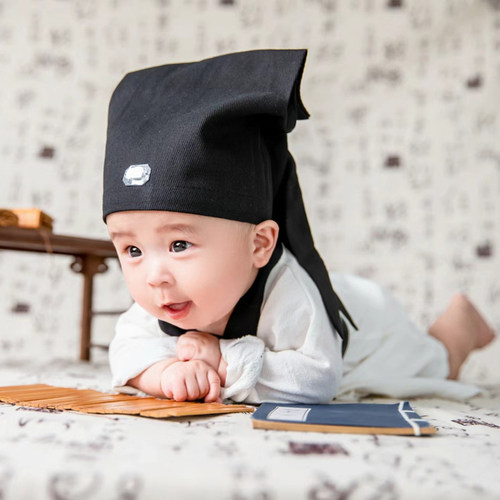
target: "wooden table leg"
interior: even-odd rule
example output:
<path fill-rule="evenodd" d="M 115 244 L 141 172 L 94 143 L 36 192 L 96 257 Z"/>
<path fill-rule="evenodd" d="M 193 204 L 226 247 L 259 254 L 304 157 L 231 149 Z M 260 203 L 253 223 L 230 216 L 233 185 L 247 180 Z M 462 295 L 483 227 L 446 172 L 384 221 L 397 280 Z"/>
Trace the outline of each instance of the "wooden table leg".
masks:
<path fill-rule="evenodd" d="M 92 255 L 86 255 L 82 256 L 77 256 L 70 267 L 75 272 L 83 274 L 83 287 L 82 298 L 81 321 L 80 352 L 80 359 L 88 361 L 90 358 L 92 316 L 93 280 L 95 274 L 104 272 L 109 268 L 105 262 L 105 258 Z"/>

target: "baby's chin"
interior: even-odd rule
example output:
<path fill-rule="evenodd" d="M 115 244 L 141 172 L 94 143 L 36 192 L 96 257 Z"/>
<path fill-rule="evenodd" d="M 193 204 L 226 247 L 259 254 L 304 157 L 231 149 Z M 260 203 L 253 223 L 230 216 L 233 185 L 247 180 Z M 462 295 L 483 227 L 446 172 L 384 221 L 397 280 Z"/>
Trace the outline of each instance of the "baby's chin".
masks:
<path fill-rule="evenodd" d="M 202 332 L 207 333 L 218 336 L 223 336 L 224 331 L 217 328 L 212 325 L 206 325 L 194 323 L 193 322 L 175 321 L 170 318 L 159 317 L 160 320 L 170 324 L 187 332 L 191 331 L 198 332 Z"/>
<path fill-rule="evenodd" d="M 208 333 L 217 336 L 223 336 L 225 327 L 227 323 L 226 321 L 223 326 L 218 326 L 213 324 L 209 325 L 203 324 L 195 324 L 186 322 L 186 323 L 179 322 L 173 323 L 175 322 L 169 322 L 177 327 L 187 331 L 194 331 Z"/>

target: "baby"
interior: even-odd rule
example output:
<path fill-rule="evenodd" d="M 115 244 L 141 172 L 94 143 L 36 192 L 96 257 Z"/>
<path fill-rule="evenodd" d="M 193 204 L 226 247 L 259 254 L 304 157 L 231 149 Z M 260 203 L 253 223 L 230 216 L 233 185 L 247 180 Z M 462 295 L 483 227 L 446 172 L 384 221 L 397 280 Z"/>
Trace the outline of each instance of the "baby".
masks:
<path fill-rule="evenodd" d="M 128 74 L 115 89 L 110 105 L 104 179 L 104 217 L 135 304 L 120 319 L 109 351 L 114 387 L 124 392 L 134 390 L 181 401 L 202 399 L 208 402 L 226 399 L 256 403 L 266 400 L 286 402 L 329 403 L 334 397 L 375 393 L 399 397 L 433 394 L 463 399 L 476 393 L 478 389 L 448 379 L 456 379 L 462 364 L 473 349 L 487 345 L 495 335 L 467 298 L 457 294 L 426 336 L 413 325 L 400 305 L 383 289 L 363 278 L 328 273 L 313 243 L 292 158 L 287 148 L 286 134 L 294 128 L 296 120 L 309 116 L 300 100 L 299 87 L 306 56 L 305 50 L 268 50 L 231 54 L 193 63 L 167 65 Z"/>

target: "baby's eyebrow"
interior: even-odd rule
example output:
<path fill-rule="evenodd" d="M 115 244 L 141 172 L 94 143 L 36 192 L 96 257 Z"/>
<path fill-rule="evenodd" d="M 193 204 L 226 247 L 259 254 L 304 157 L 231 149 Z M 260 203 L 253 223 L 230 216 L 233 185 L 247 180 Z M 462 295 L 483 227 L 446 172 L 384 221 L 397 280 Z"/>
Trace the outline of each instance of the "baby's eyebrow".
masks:
<path fill-rule="evenodd" d="M 195 234 L 197 231 L 193 225 L 181 223 L 168 223 L 163 225 L 158 228 L 158 232 L 179 232 L 189 234 Z"/>
<path fill-rule="evenodd" d="M 132 238 L 134 235 L 134 233 L 126 231 L 110 231 L 110 236 L 111 240 L 117 239 L 125 237 L 128 238 Z"/>

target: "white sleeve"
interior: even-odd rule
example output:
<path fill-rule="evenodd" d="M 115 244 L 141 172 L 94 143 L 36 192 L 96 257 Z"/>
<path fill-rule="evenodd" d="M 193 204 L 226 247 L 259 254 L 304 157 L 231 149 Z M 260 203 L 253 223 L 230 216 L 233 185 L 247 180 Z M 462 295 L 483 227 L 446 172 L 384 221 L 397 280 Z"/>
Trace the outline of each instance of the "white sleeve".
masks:
<path fill-rule="evenodd" d="M 339 389 L 342 373 L 341 339 L 331 325 L 319 292 L 312 280 L 294 259 L 288 254 L 286 263 L 273 278 L 269 277 L 270 288 L 267 292 L 258 326 L 257 336 L 247 336 L 232 340 L 220 339 L 221 352 L 228 365 L 223 398 L 240 402 L 255 403 L 266 401 L 306 403 L 326 403 L 332 400 Z"/>
<path fill-rule="evenodd" d="M 176 356 L 176 346 L 177 338 L 165 334 L 161 331 L 158 320 L 141 308 L 138 304 L 134 303 L 128 311 L 121 315 L 116 325 L 115 334 L 109 349 L 109 359 L 112 376 L 112 388 L 121 392 L 133 393 L 140 392 L 130 386 L 126 386 L 127 382 L 158 361 Z"/>

